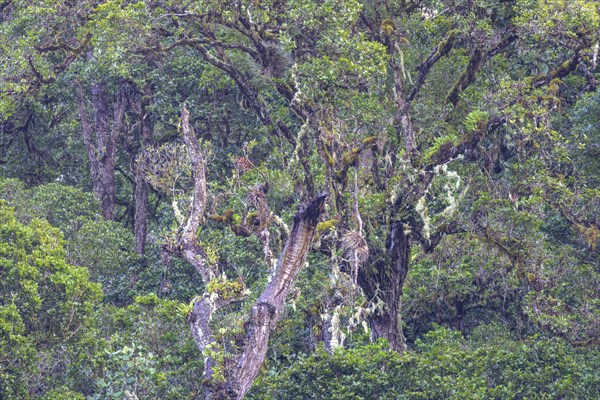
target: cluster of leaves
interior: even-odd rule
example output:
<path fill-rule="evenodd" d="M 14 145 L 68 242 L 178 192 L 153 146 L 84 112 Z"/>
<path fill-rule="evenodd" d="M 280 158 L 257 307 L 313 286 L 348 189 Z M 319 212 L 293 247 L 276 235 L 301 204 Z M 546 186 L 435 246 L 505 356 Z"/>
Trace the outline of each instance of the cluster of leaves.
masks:
<path fill-rule="evenodd" d="M 64 236 L 64 245 L 65 257 L 68 263 L 87 268 L 91 280 L 102 284 L 105 301 L 114 304 L 124 305 L 131 302 L 136 294 L 145 293 L 150 290 L 157 290 L 162 295 L 183 300 L 195 293 L 194 287 L 198 283 L 176 259 L 168 270 L 160 261 L 160 248 L 156 242 L 150 247 L 144 256 L 135 253 L 133 236 L 130 231 L 117 222 L 104 220 L 100 215 L 97 201 L 93 194 L 71 187 L 56 183 L 38 186 L 27 190 L 22 182 L 14 179 L 2 179 L 0 183 L 0 197 L 9 201 L 19 221 L 28 222 L 35 218 L 47 220 L 51 225 L 61 230 Z M 180 283 L 173 288 L 172 280 Z"/>
<path fill-rule="evenodd" d="M 106 306 L 98 312 L 97 334 L 104 339 L 96 343 L 86 358 L 81 358 L 79 364 L 73 366 L 73 371 L 87 371 L 87 379 L 92 382 L 91 387 L 81 391 L 94 398 L 123 398 L 126 390 L 140 397 L 172 399 L 187 398 L 201 391 L 201 380 L 196 378 L 200 376 L 203 365 L 202 360 L 197 357 L 197 350 L 191 338 L 186 333 L 186 316 L 182 311 L 186 309 L 184 304 L 176 301 L 159 299 L 155 294 L 136 297 L 134 303 L 126 307 Z"/>
<path fill-rule="evenodd" d="M 0 375 L 1 397 L 14 398 L 42 395 L 46 398 L 122 398 L 126 390 L 143 396 L 178 399 L 200 391 L 193 378 L 202 366 L 202 360 L 197 358 L 195 347 L 186 332 L 185 316 L 180 311 L 182 304 L 176 301 L 161 300 L 154 294 L 133 299 L 137 293 L 155 291 L 164 296 L 188 298 L 184 287 L 171 289 L 162 283 L 166 279 L 181 280 L 184 285 L 190 281 L 189 274 L 180 275 L 178 264 L 172 263 L 168 276 L 157 255 L 150 251 L 144 258 L 134 253 L 132 234 L 117 223 L 100 219 L 94 195 L 59 184 L 51 184 L 28 189 L 18 180 L 1 180 L 0 186 L 1 197 L 9 199 L 15 210 L 3 200 L 1 204 L 0 233 L 2 245 L 0 251 L 0 300 L 1 328 Z M 189 374 L 181 372 L 178 367 L 188 365 Z M 63 230 L 52 227 L 47 220 Z"/>

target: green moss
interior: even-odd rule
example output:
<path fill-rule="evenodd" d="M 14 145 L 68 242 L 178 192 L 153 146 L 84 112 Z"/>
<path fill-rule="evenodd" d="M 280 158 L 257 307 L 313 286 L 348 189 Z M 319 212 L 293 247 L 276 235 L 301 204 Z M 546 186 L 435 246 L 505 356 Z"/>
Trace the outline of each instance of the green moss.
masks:
<path fill-rule="evenodd" d="M 561 80 L 558 78 L 556 78 L 551 80 L 549 84 L 547 89 L 547 93 L 552 96 L 557 96 L 559 92 L 560 88 Z"/>
<path fill-rule="evenodd" d="M 224 217 L 227 222 L 231 222 L 233 220 L 235 213 L 233 210 L 229 209 L 224 212 Z"/>
<path fill-rule="evenodd" d="M 353 148 L 353 149 L 343 154 L 342 158 L 343 166 L 346 167 L 353 165 L 357 160 L 358 159 L 358 155 L 360 151 L 358 148 Z"/>
<path fill-rule="evenodd" d="M 335 162 L 335 161 L 331 154 L 327 149 L 325 145 L 323 147 L 323 151 L 325 155 L 325 158 L 330 166 L 333 166 Z"/>
<path fill-rule="evenodd" d="M 549 77 L 553 80 L 562 77 L 566 75 L 576 67 L 578 61 L 574 58 L 571 59 L 566 61 L 557 68 L 549 73 Z"/>
<path fill-rule="evenodd" d="M 442 56 L 447 53 L 453 48 L 454 44 L 454 43 L 460 32 L 461 31 L 455 30 L 451 30 L 448 34 L 447 38 L 446 38 L 439 43 L 437 49 L 436 56 Z"/>
<path fill-rule="evenodd" d="M 577 67 L 578 61 L 576 58 L 571 58 L 563 63 L 557 68 L 551 71 L 546 75 L 542 74 L 531 77 L 525 78 L 525 83 L 529 85 L 536 85 L 543 84 L 549 81 L 551 88 L 553 85 L 555 89 L 558 89 L 558 85 L 561 83 L 560 78 L 567 76 L 567 75 Z"/>
<path fill-rule="evenodd" d="M 222 223 L 226 222 L 226 218 L 217 214 L 210 214 L 208 217 L 208 219 L 216 222 Z"/>
<path fill-rule="evenodd" d="M 315 234 L 317 238 L 319 237 L 328 230 L 334 227 L 339 221 L 339 219 L 330 219 L 332 220 L 325 221 L 318 224 L 316 228 L 316 234 Z"/>
<path fill-rule="evenodd" d="M 395 31 L 396 27 L 394 23 L 389 19 L 384 19 L 381 23 L 381 31 L 384 35 L 389 36 Z"/>
<path fill-rule="evenodd" d="M 377 137 L 376 136 L 372 136 L 363 140 L 363 146 L 366 147 L 371 146 L 376 143 L 377 139 Z"/>
<path fill-rule="evenodd" d="M 220 297 L 225 300 L 230 300 L 238 298 L 242 296 L 245 290 L 245 286 L 243 282 L 235 281 L 230 281 L 223 277 L 219 277 L 212 280 L 208 283 L 207 288 L 207 292 L 212 295 L 212 294 L 216 294 Z"/>

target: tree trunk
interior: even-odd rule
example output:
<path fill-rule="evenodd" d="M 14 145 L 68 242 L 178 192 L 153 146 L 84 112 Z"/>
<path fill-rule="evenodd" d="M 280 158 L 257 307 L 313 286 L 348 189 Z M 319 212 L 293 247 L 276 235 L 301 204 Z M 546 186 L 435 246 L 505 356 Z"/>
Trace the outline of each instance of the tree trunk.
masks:
<path fill-rule="evenodd" d="M 373 340 L 384 338 L 388 341 L 391 349 L 400 352 L 405 350 L 405 338 L 402 331 L 400 309 L 402 291 L 409 267 L 410 251 L 410 240 L 404 229 L 402 221 L 391 222 L 387 240 L 387 254 L 379 258 L 383 260 L 373 266 L 359 269 L 358 274 L 358 283 L 374 306 L 374 312 L 369 321 Z M 395 39 L 387 36 L 385 40 L 390 57 L 390 66 L 394 81 L 393 94 L 396 108 L 395 122 L 398 140 L 404 142 L 405 148 L 405 160 L 413 160 L 418 154 L 416 139 L 409 112 L 410 104 L 405 93 L 404 78 L 405 73 L 399 46 Z"/>
<path fill-rule="evenodd" d="M 87 150 L 89 159 L 94 192 L 100 203 L 101 210 L 105 219 L 113 221 L 115 210 L 115 166 L 116 138 L 119 133 L 126 105 L 126 97 L 120 93 L 114 105 L 114 117 L 110 128 L 109 115 L 109 104 L 106 83 L 96 83 L 92 85 L 92 104 L 94 120 L 93 126 L 88 116 L 86 102 L 81 84 L 77 82 L 76 89 L 79 111 L 82 124 L 84 140 Z"/>
<path fill-rule="evenodd" d="M 293 285 L 300 270 L 304 264 L 315 234 L 316 227 L 323 212 L 326 194 L 318 195 L 305 206 L 300 209 L 295 216 L 291 231 L 279 259 L 271 281 L 267 285 L 249 312 L 249 318 L 245 324 L 245 337 L 240 345 L 241 352 L 222 361 L 210 357 L 212 344 L 218 349 L 211 332 L 210 321 L 214 312 L 233 301 L 238 301 L 246 294 L 239 288 L 225 297 L 207 292 L 196 298 L 188 320 L 194 341 L 205 357 L 205 367 L 203 377 L 206 384 L 206 397 L 217 399 L 240 399 L 244 397 L 258 374 L 266 356 L 270 336 L 283 311 L 288 294 Z M 222 279 L 222 287 L 235 286 L 222 277 L 217 267 L 209 264 L 202 248 L 197 242 L 197 233 L 203 221 L 206 204 L 206 177 L 205 160 L 192 127 L 189 122 L 189 111 L 183 106 L 181 120 L 184 140 L 192 163 L 193 193 L 189 215 L 180 229 L 175 243 L 170 242 L 163 245 L 165 250 L 179 255 L 191 264 L 202 277 L 206 286 L 211 280 Z"/>
<path fill-rule="evenodd" d="M 380 338 L 387 339 L 392 349 L 401 352 L 405 350 L 405 340 L 401 327 L 400 306 L 403 286 L 406 278 L 409 266 L 410 246 L 409 236 L 404 232 L 402 221 L 391 222 L 387 243 L 387 256 L 382 257 L 385 261 L 358 270 L 358 282 L 375 309 L 370 321 L 373 341 Z"/>
<path fill-rule="evenodd" d="M 405 338 L 402 331 L 400 311 L 399 307 L 400 301 L 399 294 L 397 299 L 393 291 L 391 291 L 388 297 L 384 295 L 382 300 L 385 304 L 385 309 L 374 316 L 371 320 L 371 338 L 373 342 L 380 338 L 385 338 L 389 343 L 391 349 L 401 353 L 405 350 Z"/>
<path fill-rule="evenodd" d="M 142 168 L 136 168 L 135 173 L 135 187 L 134 200 L 135 204 L 134 227 L 134 233 L 136 245 L 136 252 L 139 254 L 143 254 L 145 250 L 147 235 L 148 202 L 148 185 L 145 180 L 143 172 L 139 170 Z"/>
<path fill-rule="evenodd" d="M 404 141 L 406 152 L 405 156 L 409 159 L 416 156 L 417 148 L 416 139 L 409 112 L 410 104 L 407 100 L 404 85 L 404 67 L 400 60 L 402 56 L 400 53 L 398 43 L 390 37 L 387 41 L 388 51 L 390 58 L 390 65 L 393 76 L 394 87 L 393 94 L 396 107 L 395 122 L 398 139 Z"/>
<path fill-rule="evenodd" d="M 279 259 L 273 279 L 268 283 L 255 304 L 251 307 L 249 319 L 246 324 L 246 336 L 242 352 L 226 371 L 227 381 L 215 391 L 211 393 L 214 398 L 223 398 L 242 399 L 250 388 L 254 380 L 258 374 L 266 356 L 270 337 L 283 311 L 289 291 L 293 285 L 299 272 L 304 264 L 311 245 L 320 216 L 324 210 L 326 194 L 320 194 L 296 214 L 290 235 Z"/>
<path fill-rule="evenodd" d="M 134 169 L 135 183 L 135 190 L 134 199 L 135 205 L 134 228 L 134 233 L 136 245 L 136 250 L 139 254 L 143 254 L 145 249 L 147 234 L 148 204 L 148 185 L 145 179 L 143 169 L 136 165 Z M 152 96 L 152 89 L 150 84 L 146 84 L 144 91 L 141 106 L 142 115 L 141 128 L 141 151 L 144 152 L 146 148 L 150 145 L 152 140 L 153 126 L 150 114 L 148 109 L 151 104 Z"/>
<path fill-rule="evenodd" d="M 114 220 L 114 187 L 115 141 L 109 128 L 108 113 L 109 108 L 106 87 L 103 83 L 92 85 L 92 101 L 96 138 L 94 167 L 92 169 L 92 175 L 94 187 L 94 191 L 100 202 L 102 212 L 105 219 L 110 220 Z"/>

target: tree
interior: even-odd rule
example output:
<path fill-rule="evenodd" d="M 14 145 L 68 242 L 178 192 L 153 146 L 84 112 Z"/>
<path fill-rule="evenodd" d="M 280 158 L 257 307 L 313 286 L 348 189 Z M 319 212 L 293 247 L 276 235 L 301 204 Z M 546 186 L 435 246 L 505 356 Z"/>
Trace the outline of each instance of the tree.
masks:
<path fill-rule="evenodd" d="M 598 378 L 590 364 L 598 357 L 597 352 L 582 351 L 572 347 L 562 340 L 537 337 L 521 341 L 512 341 L 508 333 L 498 324 L 483 325 L 469 338 L 462 337 L 459 332 L 437 327 L 425 335 L 415 344 L 415 350 L 402 356 L 378 342 L 350 349 L 338 349 L 332 355 L 321 348 L 309 357 L 301 358 L 279 374 L 264 377 L 248 397 L 255 399 L 278 398 L 290 399 L 295 398 L 318 399 L 323 398 L 340 399 L 355 398 L 386 399 L 392 396 L 409 399 L 447 398 L 451 399 L 478 398 L 537 397 L 540 392 L 552 397 L 570 396 L 584 398 L 588 397 Z"/>
<path fill-rule="evenodd" d="M 380 307 L 371 307 L 373 336 L 387 338 L 393 348 L 400 350 L 405 346 L 400 326 L 400 299 L 409 268 L 414 244 L 419 244 L 425 254 L 432 252 L 447 234 L 470 232 L 482 236 L 481 227 L 455 217 L 461 178 L 452 168 L 460 170 L 459 161 L 480 163 L 485 153 L 480 150 L 486 146 L 506 146 L 498 132 L 511 132 L 510 122 L 517 111 L 505 105 L 503 109 L 488 106 L 486 113 L 469 107 L 485 104 L 480 93 L 472 98 L 466 91 L 475 84 L 480 92 L 494 91 L 494 86 L 484 86 L 476 81 L 497 70 L 494 63 L 502 60 L 505 54 L 527 45 L 529 30 L 528 19 L 533 17 L 528 11 L 510 4 L 497 3 L 490 9 L 473 2 L 466 2 L 455 7 L 452 19 L 438 18 L 422 27 L 443 38 L 427 52 L 408 33 L 404 26 L 414 24 L 415 12 L 423 12 L 412 4 L 365 4 L 360 21 L 374 42 L 382 43 L 387 51 L 390 92 L 385 92 L 391 99 L 394 138 L 387 144 L 385 159 L 391 160 L 391 167 L 386 168 L 386 202 L 381 211 L 387 219 L 366 235 L 372 262 L 358 269 L 358 283 L 371 301 Z M 510 72 L 521 75 L 525 85 L 536 87 L 548 85 L 548 91 L 553 93 L 551 79 L 560 79 L 573 72 L 584 59 L 568 54 L 558 55 L 557 67 L 540 76 L 528 77 L 528 71 L 515 69 Z M 582 28 L 580 17 L 596 21 L 595 11 L 587 3 L 579 15 L 556 36 L 572 36 L 568 32 L 578 31 L 578 39 L 569 42 L 576 52 L 590 47 L 598 37 Z M 443 59 L 461 51 L 469 57 L 455 55 L 465 68 L 450 87 L 448 81 L 432 80 L 433 73 L 448 74 L 449 66 L 441 67 Z M 332 180 L 346 180 L 346 165 L 335 166 Z M 324 153 L 323 159 L 347 159 L 358 165 L 359 159 Z M 487 159 L 494 164 L 507 155 L 497 152 Z M 372 182 L 378 182 L 378 164 L 374 164 Z M 415 78 L 413 82 L 407 60 L 413 61 Z M 421 104 L 441 113 L 442 118 L 434 116 L 435 111 L 423 111 Z M 385 246 L 380 241 L 383 225 L 387 231 Z M 518 96 L 503 94 L 512 106 Z M 545 115 L 551 115 L 553 105 L 546 103 Z M 524 152 L 522 158 L 536 157 L 534 152 Z M 537 128 L 551 130 L 551 125 L 540 123 Z M 343 147 L 340 139 L 330 148 Z M 426 10 L 434 15 L 441 9 L 435 8 Z M 429 136 L 429 131 L 447 133 Z M 352 150 L 354 154 L 361 152 L 362 146 Z M 578 12 L 571 8 L 564 16 Z M 480 178 L 494 181 L 492 175 Z M 552 171 L 550 164 L 545 164 L 546 171 Z M 548 144 L 558 149 L 557 143 Z M 440 182 L 446 183 L 442 191 Z M 494 243 L 502 248 L 500 241 Z"/>
<path fill-rule="evenodd" d="M 518 85 L 525 85 L 523 92 L 545 88 L 552 96 L 556 81 L 576 71 L 576 66 L 588 62 L 578 54 L 594 45 L 595 31 L 581 28 L 583 20 L 596 21 L 595 10 L 587 6 L 558 14 L 539 4 L 539 8 L 565 20 L 563 29 L 548 28 L 548 39 L 566 43 L 568 49 L 550 54 L 531 48 L 531 56 L 548 63 L 547 73 L 531 76 L 529 62 L 509 69 L 517 77 L 484 84 L 484 79 L 502 69 L 508 59 L 524 49 L 530 49 L 531 17 L 528 4 L 497 2 L 490 8 L 471 1 L 457 4 L 452 17 L 434 17 L 446 3 L 427 9 L 413 4 L 361 3 L 351 1 L 336 3 L 289 2 L 257 7 L 242 2 L 218 8 L 210 2 L 187 6 L 173 5 L 168 12 L 158 8 L 155 17 L 160 23 L 149 28 L 160 41 L 155 45 L 130 49 L 132 53 L 160 55 L 188 47 L 235 83 L 246 107 L 250 108 L 272 138 L 282 142 L 301 168 L 296 174 L 302 199 L 310 199 L 317 190 L 315 182 L 321 181 L 330 193 L 330 218 L 342 236 L 324 237 L 325 251 L 332 256 L 344 250 L 354 261 L 341 261 L 342 269 L 353 275 L 369 301 L 369 318 L 374 338 L 385 337 L 396 351 L 405 348 L 400 325 L 400 300 L 415 244 L 430 254 L 447 234 L 469 232 L 485 237 L 476 224 L 453 218 L 460 193 L 441 190 L 441 182 L 460 179 L 453 170 L 461 161 L 479 164 L 484 154 L 492 165 L 513 156 L 501 138 L 501 133 L 512 135 L 511 118 L 541 113 L 537 129 L 550 129 L 553 101 L 522 112 Z M 379 192 L 381 199 L 377 216 L 361 227 L 360 198 L 367 192 Z M 448 203 L 433 216 L 429 203 Z M 493 91 L 503 93 L 508 100 L 505 104 L 493 98 Z M 403 27 L 419 26 L 414 40 Z M 359 262 L 357 251 L 365 255 L 368 248 L 369 262 Z M 535 153 L 526 149 L 519 155 L 523 161 Z M 418 35 L 428 35 L 438 41 L 423 42 Z M 316 156 L 322 160 L 320 167 L 309 161 Z M 526 137 L 535 138 L 535 131 L 523 131 Z M 354 172 L 356 183 L 353 188 L 348 184 Z M 484 152 L 481 148 L 489 144 L 495 150 Z M 176 29 L 179 35 L 163 35 Z"/>
<path fill-rule="evenodd" d="M 48 130 L 34 131 L 41 123 L 47 122 L 50 132 L 72 130 L 73 117 L 79 120 L 90 169 L 91 186 L 101 205 L 104 217 L 109 220 L 122 219 L 116 212 L 117 203 L 124 204 L 124 200 L 116 198 L 117 193 L 123 191 L 114 172 L 123 171 L 121 158 L 124 153 L 129 158 L 132 176 L 136 175 L 134 165 L 136 151 L 147 145 L 152 135 L 152 119 L 149 113 L 151 83 L 135 75 L 148 65 L 138 60 L 134 66 L 130 60 L 121 60 L 115 33 L 110 27 L 116 25 L 118 5 L 112 3 L 101 5 L 85 2 L 75 5 L 63 3 L 39 4 L 35 6 L 9 1 L 3 9 L 3 34 L 7 44 L 3 50 L 3 56 L 6 60 L 7 72 L 3 78 L 6 84 L 2 94 L 3 131 L 11 138 L 2 146 L 12 152 L 18 144 L 18 134 L 23 134 L 29 155 L 36 160 L 38 168 L 45 165 L 59 169 L 58 178 L 62 180 L 76 180 L 63 170 L 74 156 L 66 149 L 62 149 L 69 157 L 56 153 L 56 149 L 47 149 L 41 141 L 49 134 Z M 144 252 L 147 223 L 147 188 L 138 176 L 137 195 L 133 195 L 131 211 L 126 211 L 134 221 L 138 252 Z M 131 16 L 123 15 L 128 19 L 131 37 L 142 29 Z M 55 95 L 74 103 L 72 109 L 56 106 Z M 118 151 L 125 145 L 132 148 L 123 153 Z M 39 21 L 41 27 L 30 22 Z M 24 32 L 27 39 L 19 39 Z M 138 117 L 140 123 L 130 121 Z M 137 220 L 133 211 L 137 206 Z M 91 102 L 86 93 L 91 93 Z M 134 187 L 136 179 L 131 179 Z"/>
<path fill-rule="evenodd" d="M 76 340 L 85 330 L 88 325 L 94 305 L 101 301 L 102 293 L 99 284 L 89 282 L 89 274 L 86 268 L 71 266 L 65 262 L 65 253 L 63 249 L 63 241 L 59 231 L 49 226 L 46 222 L 34 218 L 27 226 L 17 221 L 12 210 L 4 201 L 0 201 L 0 237 L 3 244 L 0 250 L 0 312 L 1 320 L 0 341 L 3 345 L 0 354 L 0 389 L 2 397 L 24 397 L 35 390 L 34 378 L 37 367 L 37 353 L 42 346 L 51 347 L 53 343 L 65 344 Z"/>
<path fill-rule="evenodd" d="M 189 111 L 183 106 L 181 121 L 185 144 L 189 154 L 194 188 L 189 213 L 179 230 L 173 243 L 166 243 L 165 250 L 180 255 L 190 263 L 202 277 L 207 288 L 203 295 L 195 299 L 188 319 L 195 342 L 205 356 L 204 379 L 208 382 L 207 394 L 216 398 L 243 398 L 258 374 L 267 353 L 269 337 L 282 313 L 289 292 L 298 274 L 306 259 L 323 207 L 326 195 L 320 194 L 297 213 L 288 239 L 280 256 L 271 281 L 267 284 L 255 304 L 251 306 L 248 319 L 244 328 L 244 335 L 236 345 L 240 349 L 238 354 L 223 354 L 226 348 L 220 348 L 212 333 L 210 322 L 215 311 L 247 295 L 243 282 L 229 282 L 226 276 L 220 276 L 218 269 L 207 260 L 207 255 L 197 241 L 198 230 L 204 218 L 207 199 L 207 188 L 205 159 L 194 131 L 189 121 Z"/>
<path fill-rule="evenodd" d="M 100 202 L 104 218 L 108 220 L 114 220 L 115 204 L 115 184 L 114 180 L 115 168 L 116 143 L 121 127 L 127 101 L 123 94 L 118 95 L 114 107 L 114 116 L 112 122 L 108 119 L 109 107 L 107 88 L 105 83 L 93 84 L 92 89 L 94 124 L 92 125 L 89 119 L 83 89 L 79 83 L 77 87 L 78 106 L 81 118 L 84 139 L 88 152 L 94 191 Z"/>

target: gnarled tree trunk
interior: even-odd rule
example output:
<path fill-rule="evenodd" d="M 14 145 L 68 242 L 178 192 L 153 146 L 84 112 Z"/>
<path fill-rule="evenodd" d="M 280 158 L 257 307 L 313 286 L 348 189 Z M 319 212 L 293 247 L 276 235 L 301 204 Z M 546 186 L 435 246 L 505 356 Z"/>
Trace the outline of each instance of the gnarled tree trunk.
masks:
<path fill-rule="evenodd" d="M 290 289 L 294 283 L 301 268 L 304 264 L 312 242 L 317 224 L 324 209 L 326 194 L 319 194 L 296 214 L 289 237 L 278 261 L 274 276 L 263 291 L 256 304 L 252 307 L 246 331 L 246 340 L 243 352 L 240 356 L 232 372 L 231 387 L 236 394 L 235 398 L 241 399 L 250 388 L 252 383 L 258 374 L 267 352 L 270 335 L 283 310 Z"/>
<path fill-rule="evenodd" d="M 268 349 L 268 342 L 277 322 L 281 315 L 289 292 L 301 268 L 304 264 L 311 245 L 319 219 L 324 210 L 326 194 L 320 194 L 299 210 L 295 217 L 291 231 L 279 259 L 272 278 L 250 310 L 248 319 L 245 325 L 245 337 L 240 346 L 240 353 L 232 356 L 222 364 L 212 358 L 206 350 L 210 345 L 215 343 L 211 333 L 210 320 L 215 311 L 228 304 L 239 299 L 245 294 L 239 289 L 236 295 L 224 298 L 217 294 L 207 292 L 196 298 L 189 320 L 193 338 L 197 346 L 205 355 L 204 380 L 206 384 L 206 394 L 208 398 L 221 399 L 241 399 L 247 393 L 260 370 Z M 215 267 L 207 262 L 205 253 L 196 240 L 197 232 L 203 221 L 206 204 L 206 178 L 205 161 L 197 139 L 189 121 L 189 112 L 184 106 L 181 119 L 185 144 L 190 156 L 194 186 L 190 213 L 180 230 L 175 243 L 165 244 L 164 248 L 168 251 L 179 255 L 188 261 L 202 277 L 206 284 L 215 279 L 223 279 Z"/>

